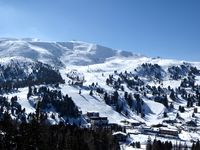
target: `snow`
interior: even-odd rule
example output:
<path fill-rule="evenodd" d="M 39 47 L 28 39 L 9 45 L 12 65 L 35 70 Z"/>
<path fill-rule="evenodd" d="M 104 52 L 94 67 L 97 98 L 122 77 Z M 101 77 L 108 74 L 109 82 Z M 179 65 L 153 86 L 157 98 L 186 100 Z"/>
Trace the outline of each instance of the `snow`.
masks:
<path fill-rule="evenodd" d="M 182 80 L 166 80 L 162 81 L 163 86 L 161 87 L 168 88 L 168 86 L 169 86 L 174 89 L 178 87 L 179 85 L 180 87 L 181 81 Z M 156 87 L 160 86 L 160 84 L 156 82 L 149 82 L 149 85 L 152 86 L 156 86 Z"/>
<path fill-rule="evenodd" d="M 82 112 L 85 114 L 88 112 L 99 112 L 101 117 L 108 117 L 110 123 L 120 123 L 120 121 L 125 119 L 126 118 L 114 110 L 113 109 L 113 108 L 105 104 L 99 97 L 95 96 L 90 96 L 89 94 L 89 90 L 81 90 L 81 94 L 79 94 L 79 88 L 73 87 L 67 85 L 63 85 L 61 86 L 63 94 L 69 94 L 69 96 L 71 96 L 73 101 L 74 101 L 77 106 L 81 108 Z"/>
<path fill-rule="evenodd" d="M 109 74 L 113 74 L 114 70 L 117 70 L 117 72 L 124 72 L 125 70 L 134 72 L 134 69 L 141 64 L 150 62 L 153 63 L 157 63 L 167 70 L 169 64 L 171 66 L 172 64 L 179 65 L 183 63 L 183 61 L 171 60 L 159 59 L 161 58 L 155 59 L 145 57 L 141 57 L 133 59 L 130 57 L 127 58 L 113 58 L 108 59 L 105 63 L 88 65 L 89 66 L 82 66 L 70 65 L 65 69 L 61 70 L 62 75 L 66 81 L 69 80 L 66 76 L 66 73 L 74 70 L 78 70 L 81 75 L 85 77 L 85 81 L 84 86 L 88 86 L 94 83 L 98 82 L 98 85 L 108 91 L 113 91 L 113 88 L 108 86 L 105 84 L 106 78 Z M 82 89 L 81 95 L 78 94 L 79 88 L 77 87 L 72 87 L 65 84 L 62 88 L 63 92 L 70 95 L 78 106 L 82 109 L 83 113 L 85 113 L 88 111 L 98 111 L 103 116 L 108 117 L 109 121 L 112 122 L 118 123 L 122 120 L 127 119 L 127 118 L 117 113 L 110 106 L 106 105 L 104 101 L 97 95 L 91 96 L 88 94 L 90 90 Z M 147 99 L 143 99 L 145 104 L 145 112 L 147 113 L 144 120 L 139 117 L 133 113 L 130 119 L 134 120 L 143 121 L 149 126 L 155 124 L 162 123 L 163 119 L 163 114 L 166 109 L 162 104 Z M 163 82 L 163 87 L 168 88 L 168 86 L 175 89 L 181 84 L 181 80 L 170 80 L 169 81 L 167 77 Z M 184 113 L 179 115 L 183 116 L 185 118 L 190 118 L 192 113 Z M 159 86 L 158 82 L 151 82 L 148 84 L 152 85 Z M 186 105 L 186 101 L 180 98 L 182 105 Z M 175 113 L 169 113 L 169 117 L 175 116 Z M 178 105 L 175 105 L 175 108 L 178 109 Z M 130 90 L 126 89 L 130 92 Z"/>
<path fill-rule="evenodd" d="M 119 135 L 119 134 L 124 136 L 128 135 L 126 133 L 119 131 L 118 132 L 114 132 L 113 135 Z"/>
<path fill-rule="evenodd" d="M 144 118 L 146 118 L 145 121 L 146 119 L 146 124 L 150 126 L 154 124 L 157 124 L 162 122 L 162 119 L 157 118 L 161 115 L 163 115 L 164 112 L 166 108 L 163 106 L 164 105 L 153 101 L 148 100 L 144 100 L 144 101 L 150 110 L 149 109 L 149 114 Z"/>
<path fill-rule="evenodd" d="M 168 68 L 172 66 L 181 66 L 185 61 L 159 58 L 151 58 L 140 55 L 136 55 L 132 53 L 119 50 L 115 50 L 102 46 L 96 44 L 79 41 L 60 42 L 42 41 L 35 39 L 22 39 L 0 38 L 0 65 L 9 65 L 13 60 L 18 62 L 21 65 L 32 66 L 30 65 L 36 61 L 40 61 L 44 63 L 47 63 L 53 66 L 59 67 L 62 76 L 66 82 L 60 86 L 61 92 L 64 94 L 68 94 L 84 114 L 88 112 L 99 112 L 101 117 L 108 117 L 109 123 L 116 123 L 121 124 L 121 120 L 127 120 L 131 122 L 135 122 L 140 121 L 145 122 L 147 126 L 149 126 L 160 123 L 165 119 L 175 119 L 179 105 L 186 106 L 187 102 L 178 94 L 179 101 L 174 102 L 174 110 L 169 113 L 167 118 L 163 118 L 163 114 L 167 109 L 161 104 L 143 97 L 145 114 L 145 118 L 142 118 L 134 112 L 132 112 L 130 117 L 127 117 L 117 112 L 110 106 L 106 105 L 101 95 L 96 93 L 92 96 L 89 95 L 90 90 L 87 88 L 93 83 L 98 83 L 99 86 L 109 92 L 113 92 L 115 90 L 110 86 L 106 85 L 106 78 L 116 70 L 118 73 L 126 71 L 136 73 L 135 69 L 144 63 L 159 64 L 166 73 L 161 84 L 156 81 L 149 81 L 143 78 L 151 86 L 160 86 L 166 88 L 170 87 L 176 89 L 181 84 L 181 80 L 171 80 L 168 73 Z M 35 112 L 35 110 L 31 104 L 27 99 L 28 87 L 24 88 L 20 88 L 18 92 L 7 94 L 5 94 L 9 99 L 14 96 L 18 96 L 18 102 L 25 108 L 27 113 Z M 183 129 L 180 133 L 177 139 L 162 137 L 156 138 L 164 141 L 169 140 L 176 144 L 177 140 L 190 142 L 190 140 L 199 138 L 200 133 L 196 132 L 189 132 Z M 84 80 L 83 87 L 69 85 L 67 81 L 72 80 L 66 76 L 67 73 L 73 76 L 81 76 Z M 141 141 L 143 150 L 149 135 L 141 134 L 131 134 L 131 139 L 135 141 Z M 180 117 L 184 118 L 183 124 L 192 119 L 193 108 L 186 108 L 185 113 L 179 113 Z M 200 69 L 200 62 L 185 62 L 195 66 Z M 200 123 L 200 113 L 195 114 L 198 126 Z M 195 78 L 196 84 L 200 85 L 200 75 Z M 136 91 L 129 89 L 125 86 L 125 90 L 134 94 Z M 60 121 L 56 118 L 58 121 L 51 119 L 49 120 L 53 125 Z M 135 149 L 124 144 L 124 149 L 128 150 Z M 124 93 L 119 90 L 119 94 L 121 95 Z M 146 94 L 151 98 L 152 94 Z M 151 135 L 152 140 L 156 137 Z M 177 123 L 176 126 L 183 126 Z M 31 69 L 29 69 L 28 73 L 31 73 Z M 79 94 L 79 89 L 81 89 L 81 94 Z M 168 97 L 169 101 L 172 102 L 172 100 Z M 197 107 L 199 111 L 200 107 Z"/>
<path fill-rule="evenodd" d="M 99 63 L 104 63 L 108 58 L 117 57 L 130 57 L 134 55 L 130 52 L 125 52 L 117 50 L 115 50 L 102 46 L 90 43 L 83 42 L 79 41 L 61 42 L 52 42 L 48 41 L 44 42 L 37 39 L 31 39 L 27 38 L 23 39 L 2 38 L 1 40 L 0 38 L 0 56 L 9 56 L 7 57 L 14 56 L 21 56 L 36 60 L 38 60 L 45 63 L 49 63 L 54 66 L 64 67 L 62 66 L 68 64 L 83 66 L 81 65 L 87 65 Z"/>
<path fill-rule="evenodd" d="M 108 117 L 110 123 L 121 123 L 119 122 L 126 119 L 128 119 L 117 112 L 110 106 L 106 105 L 104 101 L 98 96 L 97 95 L 91 96 L 89 94 L 90 91 L 87 89 L 83 89 L 81 90 L 81 94 L 79 94 L 79 88 L 68 85 L 62 85 L 61 89 L 64 94 L 69 94 L 78 107 L 80 107 L 83 112 L 83 113 L 87 113 L 89 111 L 97 111 L 101 114 L 99 115 L 102 116 Z M 72 73 L 75 70 L 79 70 L 81 76 L 85 76 L 86 83 L 84 83 L 85 87 L 91 85 L 94 81 L 94 83 L 98 82 L 99 85 L 103 88 L 109 91 L 113 91 L 112 87 L 107 86 L 105 81 L 108 74 L 113 72 L 113 68 L 112 71 L 108 67 L 104 67 L 103 64 L 97 64 L 98 68 L 94 68 L 94 65 L 86 66 L 79 69 L 78 69 L 79 67 L 74 66 L 70 66 L 65 70 L 61 70 L 61 73 L 66 82 L 67 81 L 70 80 L 66 77 L 66 73 L 70 72 L 70 67 Z M 150 112 L 149 113 L 146 118 L 146 121 L 150 124 L 154 124 L 162 121 L 157 118 L 157 116 L 163 114 L 165 107 L 161 104 L 153 101 L 145 100 L 144 101 L 145 103 L 148 107 L 146 111 Z M 135 115 L 130 118 L 130 121 L 136 119 L 140 121 L 144 120 L 140 118 Z M 104 76 L 102 76 L 101 71 L 103 74 L 104 72 Z M 101 66 L 100 72 L 98 71 Z"/>
<path fill-rule="evenodd" d="M 25 63 L 27 64 L 30 63 L 28 64 L 33 63 L 34 63 L 34 61 L 28 58 L 27 58 L 20 56 L 15 56 L 11 57 L 3 57 L 1 58 L 0 56 L 0 64 L 3 65 L 10 65 L 11 62 L 14 61 L 21 65 Z"/>
<path fill-rule="evenodd" d="M 182 131 L 179 135 L 179 137 L 181 140 L 190 141 L 192 139 L 189 133 L 184 131 Z"/>
<path fill-rule="evenodd" d="M 200 85 L 200 76 L 197 76 L 196 79 L 196 85 Z"/>
<path fill-rule="evenodd" d="M 49 51 L 43 48 L 41 48 L 37 46 L 31 45 L 29 43 L 29 47 L 32 49 L 33 49 L 39 53 L 48 55 L 52 55 Z"/>
<path fill-rule="evenodd" d="M 24 107 L 27 113 L 31 113 L 35 112 L 35 108 L 33 108 L 27 99 L 28 87 L 25 88 L 21 88 L 17 90 L 19 91 L 14 93 L 5 94 L 2 96 L 8 97 L 9 101 L 12 97 L 16 96 L 18 97 L 18 101 L 17 102 L 22 106 L 22 110 Z"/>

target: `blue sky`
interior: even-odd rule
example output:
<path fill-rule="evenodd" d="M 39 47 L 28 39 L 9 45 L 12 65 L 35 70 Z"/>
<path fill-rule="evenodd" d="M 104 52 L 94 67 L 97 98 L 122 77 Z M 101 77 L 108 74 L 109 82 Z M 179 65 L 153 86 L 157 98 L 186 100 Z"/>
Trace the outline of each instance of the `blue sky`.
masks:
<path fill-rule="evenodd" d="M 154 57 L 159 56 L 166 58 L 172 58 L 196 61 L 200 61 L 200 0 L 0 0 L 0 37 L 14 37 L 18 38 L 27 37 L 32 37 L 44 40 L 62 41 L 77 40 L 96 43 L 116 49 L 121 49 L 143 54 Z"/>

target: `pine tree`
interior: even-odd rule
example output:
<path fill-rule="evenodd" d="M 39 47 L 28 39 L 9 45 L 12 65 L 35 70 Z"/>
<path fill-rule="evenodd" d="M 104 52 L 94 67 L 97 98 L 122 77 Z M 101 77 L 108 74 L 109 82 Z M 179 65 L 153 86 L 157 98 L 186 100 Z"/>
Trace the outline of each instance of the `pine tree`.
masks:
<path fill-rule="evenodd" d="M 32 87 L 30 85 L 28 89 L 27 99 L 33 94 L 32 89 Z"/>
<path fill-rule="evenodd" d="M 93 96 L 93 90 L 90 90 L 90 91 L 89 95 L 92 96 Z"/>
<path fill-rule="evenodd" d="M 163 116 L 164 118 L 168 117 L 167 114 L 167 112 L 164 112 Z"/>
<path fill-rule="evenodd" d="M 147 141 L 146 150 L 152 150 L 152 144 L 150 136 L 149 136 Z"/>
<path fill-rule="evenodd" d="M 170 98 L 174 101 L 176 100 L 175 93 L 173 89 L 172 89 L 170 94 Z"/>

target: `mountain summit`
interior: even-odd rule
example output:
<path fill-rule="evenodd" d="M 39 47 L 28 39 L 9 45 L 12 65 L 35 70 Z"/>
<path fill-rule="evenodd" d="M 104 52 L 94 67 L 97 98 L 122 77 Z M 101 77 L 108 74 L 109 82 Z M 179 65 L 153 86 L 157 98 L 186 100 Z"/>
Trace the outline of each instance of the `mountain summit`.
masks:
<path fill-rule="evenodd" d="M 25 38 L 21 39 L 9 38 L 1 38 L 0 41 L 0 56 L 5 57 L 20 56 L 47 63 L 53 66 L 57 66 L 61 67 L 66 65 L 86 65 L 102 63 L 106 61 L 107 59 L 115 57 L 128 57 L 137 56 L 130 52 L 116 50 L 99 45 L 95 44 L 88 43 L 80 41 L 58 42 L 53 42 L 41 41 L 37 39 Z"/>

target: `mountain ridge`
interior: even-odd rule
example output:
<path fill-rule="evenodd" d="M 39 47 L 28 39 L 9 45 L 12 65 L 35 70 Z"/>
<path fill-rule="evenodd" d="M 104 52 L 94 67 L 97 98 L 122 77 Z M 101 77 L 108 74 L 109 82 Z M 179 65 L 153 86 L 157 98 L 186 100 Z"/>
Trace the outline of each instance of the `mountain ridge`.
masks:
<path fill-rule="evenodd" d="M 44 63 L 48 63 L 52 65 L 62 67 L 66 65 L 66 64 L 77 65 L 89 65 L 94 64 L 103 63 L 108 59 L 115 57 L 143 57 L 140 55 L 134 54 L 131 52 L 119 50 L 115 50 L 107 47 L 96 44 L 83 42 L 81 41 L 58 42 L 42 41 L 37 39 L 25 38 L 21 39 L 9 38 L 0 38 L 0 56 L 8 56 L 6 57 L 19 56 L 26 57 L 31 59 L 40 61 Z"/>

